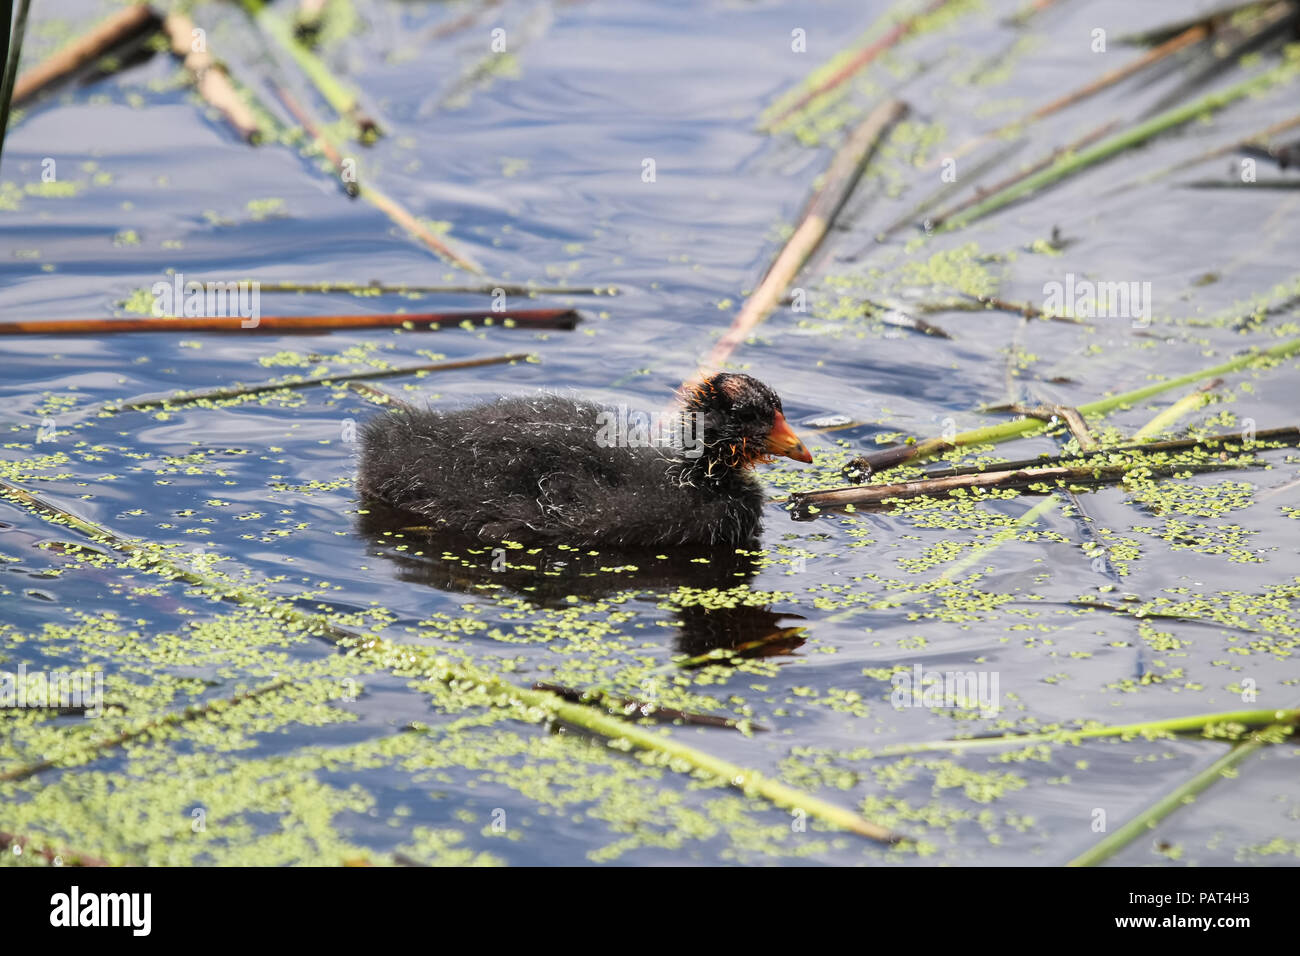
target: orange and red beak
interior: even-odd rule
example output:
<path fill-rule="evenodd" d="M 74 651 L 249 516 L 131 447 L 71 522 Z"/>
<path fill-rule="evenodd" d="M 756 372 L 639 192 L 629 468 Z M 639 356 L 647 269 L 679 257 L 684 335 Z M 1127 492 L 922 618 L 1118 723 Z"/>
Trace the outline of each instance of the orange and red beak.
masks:
<path fill-rule="evenodd" d="M 766 438 L 766 450 L 772 454 L 787 457 L 800 462 L 809 463 L 813 462 L 813 456 L 789 426 L 782 413 L 776 412 L 773 426 Z"/>

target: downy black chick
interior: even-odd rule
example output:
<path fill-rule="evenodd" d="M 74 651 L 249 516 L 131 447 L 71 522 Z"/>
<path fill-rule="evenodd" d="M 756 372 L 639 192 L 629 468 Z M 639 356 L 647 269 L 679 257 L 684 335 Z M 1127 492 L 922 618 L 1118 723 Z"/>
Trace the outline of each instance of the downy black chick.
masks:
<path fill-rule="evenodd" d="M 699 543 L 735 546 L 752 540 L 761 526 L 763 494 L 749 469 L 776 454 L 811 463 L 812 455 L 785 422 L 780 399 L 768 386 L 744 374 L 719 373 L 682 390 L 680 418 L 666 446 L 619 427 L 619 412 L 556 395 L 507 398 L 467 409 L 447 412 L 415 410 L 383 414 L 365 423 L 358 485 L 360 494 L 419 516 L 436 529 L 489 541 L 556 542 L 573 546 L 658 547 Z"/>

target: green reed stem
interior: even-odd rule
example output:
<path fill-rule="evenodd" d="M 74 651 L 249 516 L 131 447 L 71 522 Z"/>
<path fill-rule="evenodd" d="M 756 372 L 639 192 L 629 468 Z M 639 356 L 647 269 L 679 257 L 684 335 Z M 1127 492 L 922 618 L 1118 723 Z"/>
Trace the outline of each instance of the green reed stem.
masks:
<path fill-rule="evenodd" d="M 934 438 L 856 459 L 854 465 L 865 466 L 872 472 L 905 463 L 925 459 L 959 447 L 998 443 L 1044 431 L 1048 424 L 1040 420 L 1026 417 L 957 434 L 951 438 Z M 1287 358 L 1300 353 L 1300 339 L 1294 339 L 1265 350 L 1248 352 L 1220 364 L 1078 406 L 1077 410 L 1086 417 L 1106 414 L 1171 390 L 1273 361 Z"/>
<path fill-rule="evenodd" d="M 1170 109 L 1135 127 L 1080 152 L 1063 156 L 1047 168 L 988 197 L 944 222 L 939 231 L 946 231 L 962 227 L 1042 188 L 1051 185 L 1129 149 L 1142 144 L 1160 134 L 1219 110 L 1245 97 L 1270 88 L 1294 77 L 1300 69 L 1300 57 L 1288 56 L 1283 62 L 1262 73 L 1222 90 L 1207 95 L 1190 103 Z"/>
<path fill-rule="evenodd" d="M 268 11 L 262 0 L 239 0 L 250 17 L 281 49 L 294 59 L 300 69 L 314 85 L 320 94 L 341 117 L 358 125 L 363 142 L 371 142 L 381 134 L 377 125 L 361 111 L 357 94 L 336 78 L 326 65 L 312 52 L 297 39 L 290 23 L 275 13 Z"/>
<path fill-rule="evenodd" d="M 1110 726 L 1092 726 L 1035 733 L 1019 733 L 892 745 L 873 752 L 873 756 L 888 756 L 937 751 L 961 751 L 985 747 L 1008 746 L 1042 743 L 1077 743 L 1083 740 L 1113 737 L 1129 740 L 1138 738 L 1153 739 L 1198 731 L 1209 737 L 1222 737 L 1214 728 L 1230 729 L 1230 725 L 1238 725 L 1246 729 L 1269 726 L 1288 726 L 1300 721 L 1300 709 L 1285 710 L 1269 709 L 1225 712 Z"/>
<path fill-rule="evenodd" d="M 1289 722 L 1285 724 L 1274 724 L 1235 745 L 1231 750 L 1202 771 L 1198 773 L 1086 851 L 1066 864 L 1072 867 L 1089 867 L 1099 865 L 1140 837 L 1153 829 L 1162 821 L 1180 808 L 1193 801 L 1202 792 L 1221 778 L 1228 775 L 1242 762 L 1267 743 L 1278 742 L 1291 732 L 1293 726 Z"/>
<path fill-rule="evenodd" d="M 1205 389 L 1197 389 L 1181 398 L 1161 411 L 1133 435 L 1133 441 L 1147 441 L 1171 429 L 1181 419 L 1197 411 L 1213 399 L 1211 393 Z"/>
<path fill-rule="evenodd" d="M 0 29 L 4 34 L 4 54 L 0 56 L 0 70 L 3 70 L 3 78 L 0 82 L 0 159 L 2 159 L 5 136 L 10 114 L 13 90 L 15 85 L 30 3 L 30 0 L 21 0 L 17 17 L 12 26 L 12 37 L 10 33 L 12 10 L 12 0 L 7 0 L 4 6 L 4 17 Z"/>

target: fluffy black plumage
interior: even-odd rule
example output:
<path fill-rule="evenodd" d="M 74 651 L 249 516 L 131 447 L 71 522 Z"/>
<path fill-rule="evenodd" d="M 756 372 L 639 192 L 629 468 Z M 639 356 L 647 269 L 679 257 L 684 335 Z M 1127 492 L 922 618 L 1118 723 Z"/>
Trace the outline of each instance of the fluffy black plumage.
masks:
<path fill-rule="evenodd" d="M 683 395 L 683 410 L 696 429 L 674 447 L 656 447 L 640 440 L 610 442 L 611 409 L 555 395 L 507 398 L 459 411 L 411 411 L 381 415 L 365 423 L 358 489 L 362 495 L 418 515 L 438 529 L 487 541 L 554 542 L 576 546 L 653 547 L 688 544 L 737 545 L 750 541 L 760 529 L 763 494 L 747 469 L 773 452 L 810 462 L 811 456 L 784 423 L 780 400 L 770 388 L 748 376 L 722 373 L 704 381 Z"/>

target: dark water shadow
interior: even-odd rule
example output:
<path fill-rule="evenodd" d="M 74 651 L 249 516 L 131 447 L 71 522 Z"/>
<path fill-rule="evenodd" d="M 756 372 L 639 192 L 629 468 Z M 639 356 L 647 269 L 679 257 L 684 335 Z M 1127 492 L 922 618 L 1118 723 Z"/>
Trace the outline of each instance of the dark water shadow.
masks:
<path fill-rule="evenodd" d="M 427 586 L 445 593 L 483 594 L 506 591 L 540 608 L 568 607 L 572 596 L 589 603 L 626 591 L 642 591 L 647 599 L 662 599 L 681 587 L 724 590 L 751 582 L 759 568 L 751 556 L 728 549 L 713 551 L 700 547 L 661 550 L 562 550 L 556 547 L 512 549 L 457 535 L 431 531 L 421 524 L 425 518 L 369 501 L 356 521 L 356 531 L 373 545 L 371 553 L 394 564 L 398 580 Z M 803 620 L 800 615 L 773 611 L 770 606 L 744 605 L 710 608 L 693 604 L 679 608 L 676 650 L 694 657 L 716 649 L 735 650 L 738 656 L 766 656 L 789 653 L 804 643 L 803 628 L 785 622 Z M 756 538 L 740 551 L 756 550 L 760 545 Z"/>

